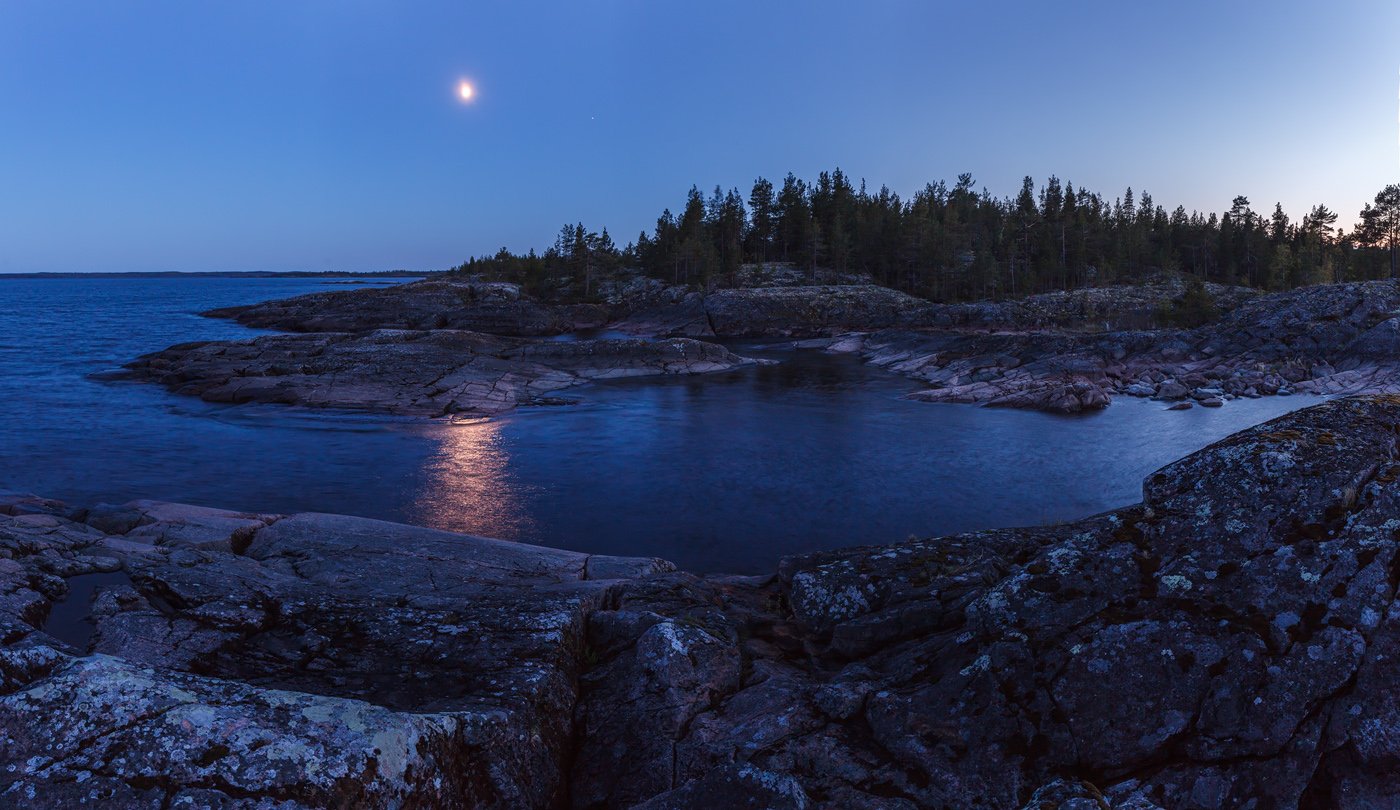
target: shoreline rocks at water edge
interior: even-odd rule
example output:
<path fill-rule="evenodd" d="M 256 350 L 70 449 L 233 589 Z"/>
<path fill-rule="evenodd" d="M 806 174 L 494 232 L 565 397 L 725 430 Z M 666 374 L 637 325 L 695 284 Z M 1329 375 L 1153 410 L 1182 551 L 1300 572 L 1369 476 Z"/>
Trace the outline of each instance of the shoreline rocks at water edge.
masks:
<path fill-rule="evenodd" d="M 1141 504 L 1063 525 L 998 530 L 788 557 L 773 575 L 694 577 L 658 560 L 588 555 L 335 515 L 243 513 L 151 502 L 81 508 L 30 496 L 0 497 L 0 801 L 35 807 L 344 807 L 713 807 L 716 803 L 778 807 L 923 807 L 1147 810 L 1209 807 L 1368 808 L 1400 802 L 1400 670 L 1392 664 L 1400 649 L 1400 397 L 1337 399 L 1241 432 L 1149 475 Z M 121 574 L 94 595 L 82 635 L 58 622 L 85 576 Z"/>

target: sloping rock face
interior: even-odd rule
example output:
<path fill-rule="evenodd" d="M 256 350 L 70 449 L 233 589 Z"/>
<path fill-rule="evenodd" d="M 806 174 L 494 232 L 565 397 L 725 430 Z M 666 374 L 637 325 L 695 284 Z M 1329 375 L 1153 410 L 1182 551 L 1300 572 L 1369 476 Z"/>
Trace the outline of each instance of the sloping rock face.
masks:
<path fill-rule="evenodd" d="M 433 416 L 458 413 L 490 415 L 544 400 L 552 392 L 598 379 L 646 375 L 691 374 L 728 370 L 755 363 L 718 345 L 680 338 L 659 341 L 603 340 L 568 342 L 537 342 L 441 328 L 429 331 L 382 330 L 368 333 L 331 333 L 266 336 L 251 340 L 181 344 L 139 359 L 128 366 L 132 375 L 208 401 L 279 403 Z"/>
<path fill-rule="evenodd" d="M 642 576 L 670 568 L 662 561 L 593 556 L 358 519 L 324 515 L 266 516 L 148 503 L 92 510 L 91 522 L 137 524 L 124 535 L 110 535 L 77 521 L 86 515 L 51 502 L 9 497 L 0 521 L 0 803 L 6 806 L 154 808 L 169 807 L 553 807 L 562 803 L 586 615 L 605 601 L 610 578 Z M 97 632 L 81 650 L 39 629 L 71 577 L 123 565 L 130 583 L 100 592 L 91 611 Z"/>
<path fill-rule="evenodd" d="M 936 308 L 930 326 L 984 329 L 1038 329 L 1057 328 L 1093 331 L 1118 331 L 1130 329 L 1148 329 L 1158 325 L 1162 309 L 1181 297 L 1187 290 L 1184 276 L 1174 275 L 1135 285 L 1120 285 L 1051 292 L 1005 301 L 989 301 L 947 305 Z M 1206 283 L 1204 288 L 1221 311 L 1228 312 L 1259 294 L 1255 289 Z"/>
<path fill-rule="evenodd" d="M 926 301 L 874 284 L 850 284 L 842 285 L 797 285 L 726 289 L 704 294 L 669 286 L 669 296 L 659 291 L 636 300 L 625 316 L 609 325 L 613 328 L 630 333 L 735 338 L 813 337 L 830 336 L 846 332 L 920 326 L 930 321 L 936 306 Z"/>
<path fill-rule="evenodd" d="M 547 306 L 524 296 L 516 285 L 437 278 L 385 287 L 318 293 L 246 306 L 217 309 L 204 313 L 211 317 L 232 318 L 248 326 L 298 332 L 359 332 L 383 329 L 423 330 L 428 329 L 458 329 L 512 336 L 534 336 L 551 335 L 600 325 L 607 320 L 607 309 L 596 305 Z"/>
<path fill-rule="evenodd" d="M 338 516 L 244 514 L 152 503 L 78 510 L 33 497 L 0 499 L 0 803 L 65 808 L 83 799 L 113 807 L 717 807 L 1132 809 L 1390 807 L 1400 803 L 1400 602 L 1400 398 L 1379 396 L 1331 401 L 1237 434 L 1149 476 L 1143 503 L 1067 525 L 983 532 L 787 558 L 775 577 L 691 577 L 655 560 L 590 556 Z M 85 575 L 120 567 L 128 582 L 98 593 L 91 610 L 96 632 L 80 647 L 44 621 Z"/>
<path fill-rule="evenodd" d="M 604 662 L 584 677 L 582 748 L 575 762 L 575 803 L 590 807 L 624 805 L 659 787 L 677 791 L 721 768 L 741 767 L 797 780 L 810 803 L 829 807 L 1114 808 L 1383 807 L 1400 801 L 1395 769 L 1397 709 L 1397 529 L 1400 525 L 1400 401 L 1379 398 L 1335 401 L 1238 434 L 1149 477 L 1143 504 L 1065 526 L 987 532 L 785 560 L 772 607 L 737 584 L 653 579 L 626 584 L 615 612 L 594 614 L 589 637 Z"/>
<path fill-rule="evenodd" d="M 614 291 L 613 310 L 627 314 L 611 326 L 634 333 L 735 337 L 819 337 L 850 331 L 871 331 L 894 328 L 931 328 L 981 331 L 996 330 L 1061 330 L 1095 332 L 1153 328 L 1160 321 L 1162 310 L 1184 294 L 1186 286 L 1183 276 L 1164 277 L 1146 284 L 1099 287 L 1036 295 L 1006 301 L 957 304 L 935 304 L 876 285 L 868 277 L 852 276 L 817 285 L 807 273 L 779 266 L 766 270 L 755 267 L 738 279 L 739 287 L 704 294 L 651 279 L 639 279 Z M 1222 311 L 1230 311 L 1259 293 L 1247 288 L 1209 284 L 1205 287 Z"/>
<path fill-rule="evenodd" d="M 826 285 L 818 286 L 753 288 L 715 291 L 705 297 L 705 310 L 715 335 L 725 337 L 809 337 L 834 334 L 854 330 L 872 330 L 917 325 L 933 307 L 929 302 L 886 288 L 873 285 Z"/>
<path fill-rule="evenodd" d="M 1400 292 L 1392 281 L 1319 286 L 1248 298 L 1218 322 L 1192 330 L 1125 331 L 1091 334 L 1072 331 L 985 333 L 963 331 L 917 332 L 892 330 L 836 340 L 830 350 L 859 353 L 870 362 L 928 383 L 930 388 L 913 396 L 932 401 L 967 402 L 1073 412 L 1103 407 L 1116 395 L 1204 401 L 1300 392 L 1331 394 L 1400 392 Z"/>
<path fill-rule="evenodd" d="M 841 339 L 829 347 L 835 352 L 859 352 L 868 362 L 915 379 L 931 387 L 909 396 L 930 402 L 959 402 L 1073 413 L 1107 406 L 1114 383 L 1106 357 L 1117 351 L 1149 351 L 1156 339 L 1149 333 L 1121 333 L 1112 337 L 1121 342 L 1108 349 L 1110 337 L 1072 333 L 1023 333 L 980 334 L 950 331 L 926 333 L 890 331 Z"/>
<path fill-rule="evenodd" d="M 650 336 L 695 337 L 714 337 L 704 310 L 704 293 L 685 285 L 671 284 L 658 279 L 637 274 L 618 277 L 600 282 L 597 288 L 598 297 L 608 308 L 610 315 L 608 328 L 630 334 Z"/>

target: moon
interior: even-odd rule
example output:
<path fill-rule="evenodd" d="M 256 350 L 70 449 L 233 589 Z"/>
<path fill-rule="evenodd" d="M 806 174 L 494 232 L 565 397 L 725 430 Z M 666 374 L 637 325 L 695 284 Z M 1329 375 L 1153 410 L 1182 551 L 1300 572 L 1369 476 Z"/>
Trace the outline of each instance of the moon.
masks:
<path fill-rule="evenodd" d="M 472 100 L 475 94 L 475 90 L 472 84 L 464 79 L 458 82 L 457 93 L 460 101 L 464 102 L 468 102 Z"/>

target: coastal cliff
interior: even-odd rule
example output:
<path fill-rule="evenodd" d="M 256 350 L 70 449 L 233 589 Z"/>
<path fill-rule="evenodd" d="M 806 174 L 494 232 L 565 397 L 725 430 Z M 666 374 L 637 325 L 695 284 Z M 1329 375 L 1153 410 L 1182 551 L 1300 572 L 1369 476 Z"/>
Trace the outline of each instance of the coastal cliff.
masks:
<path fill-rule="evenodd" d="M 1397 578 L 1400 509 L 1400 399 L 1383 396 L 1339 399 L 1248 429 L 1149 475 L 1142 503 L 1072 524 L 986 532 L 790 557 L 769 577 L 693 577 L 659 560 L 588 555 L 341 516 L 249 514 L 150 502 L 79 508 L 30 496 L 5 496 L 0 515 L 0 798 L 26 806 L 209 807 L 868 807 L 1052 808 L 1377 807 L 1398 802 Z M 89 576 L 116 577 L 84 608 L 91 629 L 79 633 L 50 616 L 74 614 L 68 597 Z"/>

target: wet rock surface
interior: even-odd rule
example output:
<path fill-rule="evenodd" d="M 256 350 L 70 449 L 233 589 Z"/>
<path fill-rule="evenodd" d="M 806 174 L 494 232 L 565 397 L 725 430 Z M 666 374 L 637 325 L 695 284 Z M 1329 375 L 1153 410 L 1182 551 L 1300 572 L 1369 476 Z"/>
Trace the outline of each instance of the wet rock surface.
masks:
<path fill-rule="evenodd" d="M 729 370 L 757 362 L 736 355 L 721 346 L 683 338 L 651 341 L 633 340 L 534 341 L 449 329 L 422 331 L 382 330 L 365 333 L 325 333 L 265 336 L 249 340 L 183 344 L 143 357 L 128 365 L 131 375 L 207 401 L 277 403 L 433 416 L 458 413 L 488 415 L 509 410 L 519 405 L 549 402 L 552 393 L 593 380 L 645 375 L 694 374 Z"/>
<path fill-rule="evenodd" d="M 113 807 L 670 807 L 1247 808 L 1376 808 L 1400 803 L 1400 602 L 1400 397 L 1338 399 L 1249 429 L 1164 468 L 1145 480 L 1143 503 L 1070 524 L 986 532 L 788 557 L 774 577 L 691 577 L 658 560 L 599 557 L 340 516 L 250 514 L 148 502 L 80 509 L 30 496 L 0 496 L 0 805 L 68 808 L 83 800 Z M 119 568 L 129 580 L 94 594 L 92 638 L 80 648 L 46 632 L 46 619 L 73 579 Z"/>

